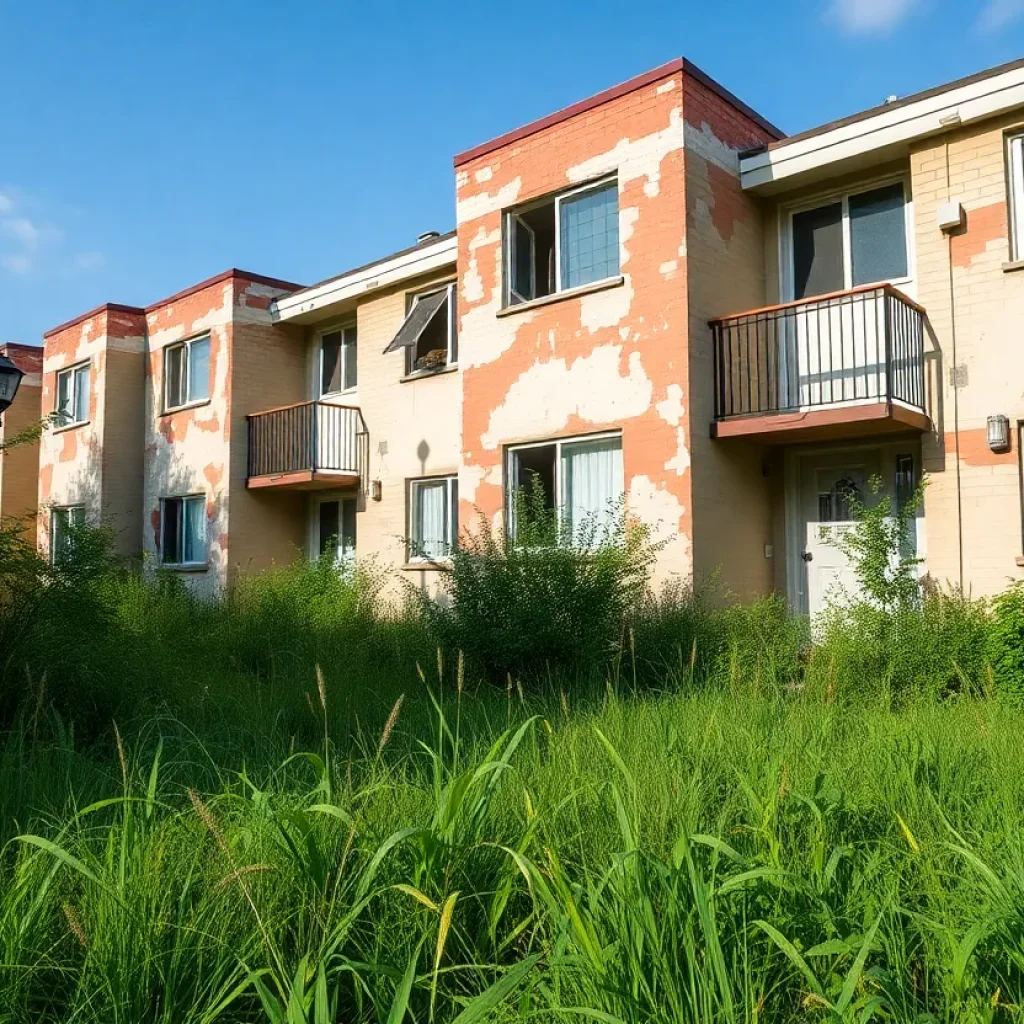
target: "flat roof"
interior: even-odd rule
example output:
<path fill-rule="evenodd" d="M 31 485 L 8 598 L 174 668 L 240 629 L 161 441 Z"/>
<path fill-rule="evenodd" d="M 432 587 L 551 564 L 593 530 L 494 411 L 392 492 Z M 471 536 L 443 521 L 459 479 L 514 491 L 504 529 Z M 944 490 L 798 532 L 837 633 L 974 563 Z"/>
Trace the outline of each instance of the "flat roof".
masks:
<path fill-rule="evenodd" d="M 284 289 L 291 292 L 301 290 L 303 286 L 263 275 L 234 268 L 230 269 L 214 275 L 156 302 L 143 307 L 114 303 L 103 303 L 44 332 L 43 339 L 47 338 L 96 316 L 107 313 L 116 312 L 137 315 L 143 315 L 166 305 L 229 279 L 240 279 L 255 283 Z"/>
<path fill-rule="evenodd" d="M 527 137 L 676 73 L 682 72 L 691 76 L 716 93 L 728 103 L 750 118 L 778 140 L 784 137 L 784 133 L 695 65 L 684 57 L 680 57 L 626 81 L 529 123 L 521 127 L 457 154 L 454 158 L 455 167 Z"/>

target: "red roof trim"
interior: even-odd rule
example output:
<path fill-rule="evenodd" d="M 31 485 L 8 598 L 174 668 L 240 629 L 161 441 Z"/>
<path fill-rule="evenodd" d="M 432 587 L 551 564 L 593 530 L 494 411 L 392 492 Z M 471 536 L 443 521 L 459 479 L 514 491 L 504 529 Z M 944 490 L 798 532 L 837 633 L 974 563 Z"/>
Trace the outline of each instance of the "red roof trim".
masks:
<path fill-rule="evenodd" d="M 784 138 L 784 133 L 731 93 L 691 62 L 683 58 L 677 58 L 658 67 L 530 123 L 456 155 L 453 162 L 456 167 L 534 134 L 675 74 L 683 72 L 692 76 L 738 110 L 753 120 L 775 138 Z"/>
<path fill-rule="evenodd" d="M 297 284 L 235 268 L 231 268 L 223 272 L 206 279 L 175 293 L 164 299 L 147 305 L 144 311 L 148 313 L 230 279 L 238 279 L 245 280 L 251 283 L 261 284 L 271 287 L 277 287 L 290 292 L 301 290 L 304 286 Z"/>
<path fill-rule="evenodd" d="M 143 308 L 113 303 L 104 303 L 59 325 L 44 332 L 43 337 L 45 339 L 64 331 L 98 315 L 116 312 L 141 315 L 145 312 Z"/>

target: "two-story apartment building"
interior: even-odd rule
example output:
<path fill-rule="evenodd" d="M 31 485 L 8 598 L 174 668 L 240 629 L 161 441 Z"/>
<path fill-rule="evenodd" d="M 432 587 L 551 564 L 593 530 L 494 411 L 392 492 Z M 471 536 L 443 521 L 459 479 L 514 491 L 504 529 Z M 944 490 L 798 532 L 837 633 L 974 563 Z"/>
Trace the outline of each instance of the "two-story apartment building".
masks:
<path fill-rule="evenodd" d="M 478 516 L 514 533 L 517 490 L 533 489 L 574 528 L 603 521 L 619 502 L 661 541 L 657 576 L 687 580 L 714 574 L 741 598 L 779 589 L 799 609 L 816 612 L 832 586 L 851 574 L 834 536 L 849 525 L 852 496 L 867 497 L 874 476 L 896 500 L 905 500 L 924 471 L 931 480 L 915 532 L 918 549 L 933 576 L 988 593 L 1022 572 L 1020 437 L 1024 404 L 1009 327 L 1024 288 L 1015 222 L 1024 222 L 1024 61 L 788 137 L 684 59 L 678 60 L 455 157 L 456 230 L 305 289 L 234 270 L 145 309 L 108 305 L 47 333 L 43 407 L 64 409 L 64 421 L 44 439 L 40 469 L 41 543 L 77 514 L 114 524 L 126 550 L 186 573 L 193 585 L 210 591 L 240 572 L 328 550 L 341 560 L 372 557 L 418 587 L 434 587 L 437 563 Z"/>

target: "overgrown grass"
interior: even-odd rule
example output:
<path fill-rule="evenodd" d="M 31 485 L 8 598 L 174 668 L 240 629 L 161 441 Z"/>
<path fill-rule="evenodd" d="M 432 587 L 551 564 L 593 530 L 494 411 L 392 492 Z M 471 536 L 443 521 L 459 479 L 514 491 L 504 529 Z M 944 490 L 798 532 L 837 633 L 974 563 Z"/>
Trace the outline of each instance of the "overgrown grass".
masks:
<path fill-rule="evenodd" d="M 0 737 L 0 1021 L 201 1022 L 598 1021 L 604 1022 L 989 1021 L 1017 1019 L 1024 1003 L 1024 750 L 1015 676 L 1022 616 L 1016 592 L 991 606 L 940 593 L 884 611 L 866 604 L 837 609 L 814 635 L 775 598 L 746 607 L 683 588 L 602 605 L 631 566 L 561 553 L 553 567 L 536 550 L 489 550 L 482 577 L 469 580 L 473 615 L 442 626 L 418 604 L 385 603 L 372 566 L 346 577 L 324 562 L 251 578 L 220 602 L 195 601 L 173 577 L 146 578 L 110 559 L 102 535 L 84 535 L 68 562 L 48 568 L 15 540 L 1 569 L 0 636 L 5 730 Z M 525 568 L 550 575 L 526 589 L 531 608 L 514 607 L 520 586 L 495 591 L 511 610 L 487 622 L 487 572 L 513 580 Z M 572 593 L 604 607 L 597 651 L 580 658 L 587 621 L 553 613 Z M 529 664 L 519 630 L 549 609 L 543 665 Z M 475 621 L 488 641 L 465 656 L 445 644 Z"/>

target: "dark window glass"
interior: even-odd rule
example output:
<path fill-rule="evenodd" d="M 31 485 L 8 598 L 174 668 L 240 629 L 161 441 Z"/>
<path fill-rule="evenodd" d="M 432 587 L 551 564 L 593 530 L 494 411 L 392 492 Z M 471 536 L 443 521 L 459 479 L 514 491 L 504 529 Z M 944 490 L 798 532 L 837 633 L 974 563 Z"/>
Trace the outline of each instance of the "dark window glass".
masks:
<path fill-rule="evenodd" d="M 844 268 L 842 218 L 842 204 L 838 202 L 818 208 L 794 214 L 792 220 L 794 287 L 794 298 L 799 299 L 844 289 Z"/>
<path fill-rule="evenodd" d="M 342 347 L 343 347 L 342 358 L 343 370 L 342 379 L 343 389 L 347 390 L 356 386 L 357 380 L 357 333 L 355 327 L 344 328 Z"/>
<path fill-rule="evenodd" d="M 354 555 L 356 546 L 356 500 L 347 500 L 341 503 L 340 547 L 342 556 Z"/>
<path fill-rule="evenodd" d="M 849 207 L 853 286 L 907 277 L 906 217 L 902 182 L 848 197 Z"/>
<path fill-rule="evenodd" d="M 166 394 L 165 399 L 167 408 L 174 408 L 185 404 L 186 400 L 185 390 L 186 366 L 186 347 L 182 345 L 177 345 L 167 349 L 165 359 L 166 385 Z"/>
<path fill-rule="evenodd" d="M 181 551 L 182 503 L 181 499 L 165 499 L 164 508 L 161 543 L 162 551 L 162 562 L 169 564 L 181 562 Z"/>
<path fill-rule="evenodd" d="M 342 332 L 338 331 L 324 335 L 321 341 L 322 353 L 321 395 L 342 391 Z"/>
<path fill-rule="evenodd" d="M 340 532 L 340 501 L 326 501 L 319 504 L 319 546 L 320 554 L 333 554 L 336 549 Z"/>

